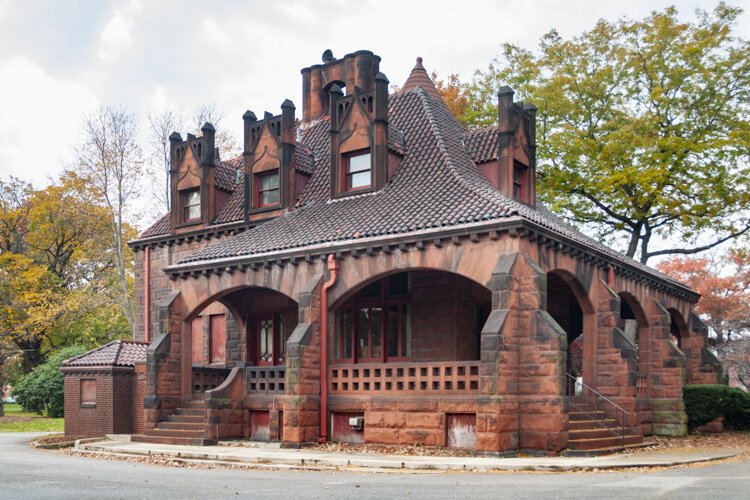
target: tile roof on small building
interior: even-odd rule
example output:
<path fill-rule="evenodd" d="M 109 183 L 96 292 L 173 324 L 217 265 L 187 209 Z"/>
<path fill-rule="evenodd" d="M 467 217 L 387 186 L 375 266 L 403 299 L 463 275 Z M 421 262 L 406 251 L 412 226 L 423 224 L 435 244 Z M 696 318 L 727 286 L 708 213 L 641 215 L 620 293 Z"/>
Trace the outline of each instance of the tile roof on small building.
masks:
<path fill-rule="evenodd" d="M 116 340 L 90 351 L 75 357 L 69 359 L 64 362 L 63 367 L 91 367 L 108 366 L 131 367 L 140 362 L 145 362 L 148 345 L 147 343 L 123 340 Z"/>

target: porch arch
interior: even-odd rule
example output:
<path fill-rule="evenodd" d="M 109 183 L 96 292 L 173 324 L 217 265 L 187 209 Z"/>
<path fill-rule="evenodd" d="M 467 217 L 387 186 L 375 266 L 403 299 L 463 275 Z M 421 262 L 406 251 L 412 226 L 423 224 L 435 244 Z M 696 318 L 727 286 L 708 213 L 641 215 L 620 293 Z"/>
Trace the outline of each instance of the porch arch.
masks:
<path fill-rule="evenodd" d="M 359 280 L 358 285 L 339 295 L 329 309 L 332 319 L 328 334 L 330 339 L 330 359 L 341 362 L 434 361 L 479 361 L 480 335 L 491 309 L 491 291 L 484 286 L 458 273 L 427 268 L 391 270 Z"/>
<path fill-rule="evenodd" d="M 683 349 L 683 341 L 689 337 L 689 328 L 686 321 L 680 312 L 674 308 L 668 308 L 667 310 L 670 316 L 670 334 L 676 341 L 678 348 Z"/>
<path fill-rule="evenodd" d="M 597 337 L 597 324 L 594 306 L 586 291 L 579 281 L 572 273 L 563 269 L 555 269 L 547 272 L 547 311 L 558 324 L 567 333 L 568 353 L 566 363 L 566 372 L 575 377 L 583 377 L 585 383 L 592 386 L 595 379 L 595 361 Z M 572 396 L 572 388 L 569 383 L 568 390 Z"/>

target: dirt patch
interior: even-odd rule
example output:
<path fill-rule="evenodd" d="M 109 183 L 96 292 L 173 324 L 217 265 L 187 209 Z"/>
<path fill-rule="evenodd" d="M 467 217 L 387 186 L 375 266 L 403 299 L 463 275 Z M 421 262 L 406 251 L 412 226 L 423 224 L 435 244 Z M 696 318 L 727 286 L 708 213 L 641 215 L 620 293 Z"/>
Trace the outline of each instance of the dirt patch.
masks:
<path fill-rule="evenodd" d="M 654 442 L 652 446 L 625 451 L 624 453 L 639 453 L 656 451 L 714 449 L 729 449 L 750 450 L 750 432 L 730 431 L 722 433 L 697 433 L 682 437 L 673 437 L 651 436 L 646 437 L 646 440 Z"/>
<path fill-rule="evenodd" d="M 4 416 L 0 418 L 0 424 L 11 424 L 25 422 L 30 422 L 36 419 L 32 417 L 12 416 Z"/>

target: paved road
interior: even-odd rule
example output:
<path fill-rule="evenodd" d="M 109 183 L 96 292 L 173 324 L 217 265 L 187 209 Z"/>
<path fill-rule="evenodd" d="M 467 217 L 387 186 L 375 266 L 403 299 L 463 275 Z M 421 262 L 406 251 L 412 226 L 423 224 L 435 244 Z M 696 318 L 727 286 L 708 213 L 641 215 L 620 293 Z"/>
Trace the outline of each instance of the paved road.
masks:
<path fill-rule="evenodd" d="M 0 499 L 42 499 L 61 498 L 80 499 L 157 498 L 161 499 L 266 498 L 457 498 L 465 499 L 482 498 L 573 498 L 577 500 L 609 498 L 725 498 L 748 498 L 750 494 L 750 461 L 651 472 L 627 473 L 514 474 L 446 473 L 396 474 L 365 472 L 326 472 L 275 470 L 245 470 L 176 468 L 140 463 L 102 460 L 31 449 L 26 444 L 31 434 L 0 434 Z"/>

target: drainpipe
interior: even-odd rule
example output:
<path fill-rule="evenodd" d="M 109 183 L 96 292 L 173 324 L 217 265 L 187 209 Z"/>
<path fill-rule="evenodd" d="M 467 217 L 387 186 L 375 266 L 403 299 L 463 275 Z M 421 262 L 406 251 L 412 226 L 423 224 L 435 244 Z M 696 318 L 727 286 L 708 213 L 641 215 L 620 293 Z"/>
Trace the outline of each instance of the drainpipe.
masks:
<path fill-rule="evenodd" d="M 328 343 L 328 305 L 327 294 L 329 289 L 337 282 L 338 262 L 332 253 L 327 260 L 327 266 L 330 274 L 330 278 L 323 285 L 321 292 L 321 319 L 320 334 L 321 338 L 320 345 L 321 346 L 320 363 L 321 396 L 320 409 L 320 434 L 318 442 L 324 444 L 327 440 L 328 429 L 327 412 L 327 403 L 328 389 L 327 385 Z"/>
<path fill-rule="evenodd" d="M 150 330 L 150 255 L 150 246 L 146 244 L 144 259 L 144 302 L 145 300 L 144 309 L 144 342 L 149 343 L 151 339 Z"/>

